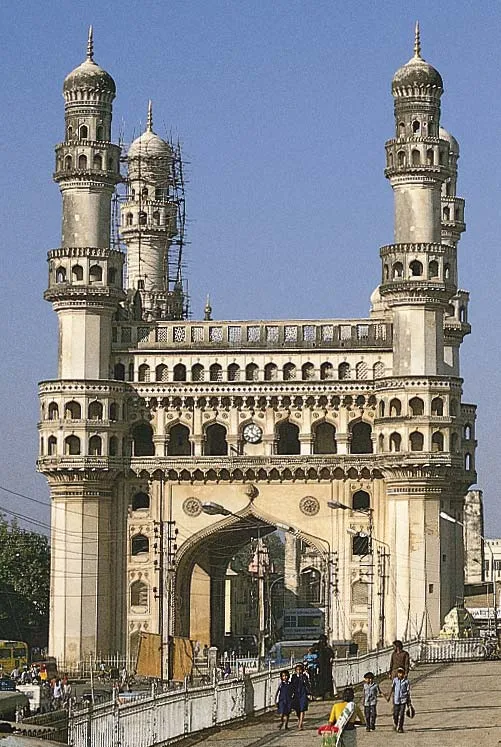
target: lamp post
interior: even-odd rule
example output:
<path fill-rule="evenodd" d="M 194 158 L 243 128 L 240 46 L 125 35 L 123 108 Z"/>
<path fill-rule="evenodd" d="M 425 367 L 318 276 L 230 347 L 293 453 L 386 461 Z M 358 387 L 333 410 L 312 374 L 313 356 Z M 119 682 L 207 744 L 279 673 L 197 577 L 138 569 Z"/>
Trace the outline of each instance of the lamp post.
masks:
<path fill-rule="evenodd" d="M 363 508 L 354 508 L 338 501 L 328 501 L 327 506 L 334 510 L 350 511 L 364 515 L 369 519 L 368 528 L 368 532 L 365 536 L 364 533 L 354 532 L 358 537 L 366 536 L 368 540 L 367 554 L 371 556 L 370 566 L 371 570 L 370 577 L 370 591 L 368 595 L 368 626 L 367 645 L 369 652 L 373 647 L 373 575 L 374 567 L 372 551 L 373 538 L 373 510 L 371 507 Z"/>
<path fill-rule="evenodd" d="M 494 570 L 494 552 L 492 547 L 488 543 L 485 537 L 480 534 L 480 538 L 484 545 L 484 549 L 486 545 L 490 552 L 491 556 L 490 573 L 493 597 L 493 612 L 494 630 L 496 638 L 498 638 L 497 623 L 497 597 L 496 580 Z M 455 524 L 464 528 L 464 524 L 444 511 L 440 511 L 439 517 L 451 523 Z M 490 614 L 489 616 L 489 629 L 490 627 Z"/>

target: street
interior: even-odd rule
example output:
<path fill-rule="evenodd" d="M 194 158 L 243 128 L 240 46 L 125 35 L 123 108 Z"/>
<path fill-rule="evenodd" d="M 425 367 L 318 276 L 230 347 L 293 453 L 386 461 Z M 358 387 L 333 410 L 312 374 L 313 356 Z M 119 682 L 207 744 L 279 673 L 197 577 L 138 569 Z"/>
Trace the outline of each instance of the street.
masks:
<path fill-rule="evenodd" d="M 489 747 L 501 744 L 501 713 L 500 690 L 501 661 L 436 664 L 422 665 L 411 673 L 412 700 L 417 713 L 413 720 L 406 719 L 404 734 L 395 733 L 392 728 L 391 705 L 383 698 L 379 698 L 377 730 L 368 734 L 362 726 L 357 731 L 358 745 L 365 747 L 391 747 L 398 744 L 408 747 L 459 747 L 463 745 L 475 745 Z M 316 732 L 317 727 L 327 721 L 331 703 L 314 702 L 310 704 L 304 731 L 298 731 L 295 727 L 295 717 L 291 718 L 289 732 L 278 731 L 278 719 L 274 713 L 222 728 L 208 735 L 194 736 L 181 742 L 182 746 L 195 745 L 242 747 L 259 747 L 267 745 L 274 747 L 304 747 L 322 743 Z M 389 681 L 383 681 L 382 688 L 386 693 L 389 689 Z M 360 703 L 360 692 L 355 699 Z"/>

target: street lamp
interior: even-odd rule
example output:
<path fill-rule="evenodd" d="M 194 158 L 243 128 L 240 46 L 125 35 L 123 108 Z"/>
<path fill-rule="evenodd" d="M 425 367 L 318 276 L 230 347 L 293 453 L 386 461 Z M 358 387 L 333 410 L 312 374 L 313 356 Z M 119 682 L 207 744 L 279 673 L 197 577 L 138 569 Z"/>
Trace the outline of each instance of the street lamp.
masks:
<path fill-rule="evenodd" d="M 359 537 L 367 537 L 368 543 L 367 554 L 371 556 L 371 560 L 370 565 L 371 569 L 370 592 L 368 596 L 368 628 L 367 645 L 369 652 L 373 647 L 373 633 L 372 629 L 373 625 L 373 566 L 374 566 L 372 553 L 373 533 L 373 509 L 368 506 L 365 508 L 354 508 L 338 501 L 328 501 L 327 506 L 334 510 L 350 511 L 364 515 L 368 517 L 369 523 L 367 534 L 356 532 L 353 533 Z"/>
<path fill-rule="evenodd" d="M 491 555 L 490 573 L 493 597 L 493 611 L 494 629 L 496 640 L 498 636 L 497 625 L 497 597 L 496 580 L 494 570 L 494 552 L 492 546 L 488 544 L 487 540 L 483 535 L 479 534 L 480 539 L 489 550 Z M 464 528 L 464 524 L 444 511 L 440 511 L 439 517 L 451 523 L 455 524 Z M 490 628 L 490 614 L 489 616 L 489 630 Z"/>

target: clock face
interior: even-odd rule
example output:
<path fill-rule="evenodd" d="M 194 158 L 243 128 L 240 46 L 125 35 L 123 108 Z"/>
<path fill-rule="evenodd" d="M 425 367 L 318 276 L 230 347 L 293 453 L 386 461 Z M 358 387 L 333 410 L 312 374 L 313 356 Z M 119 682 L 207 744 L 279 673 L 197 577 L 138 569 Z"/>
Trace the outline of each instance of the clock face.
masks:
<path fill-rule="evenodd" d="M 255 423 L 249 423 L 244 427 L 243 432 L 243 437 L 247 442 L 252 443 L 257 443 L 261 440 L 262 436 L 262 429 Z"/>

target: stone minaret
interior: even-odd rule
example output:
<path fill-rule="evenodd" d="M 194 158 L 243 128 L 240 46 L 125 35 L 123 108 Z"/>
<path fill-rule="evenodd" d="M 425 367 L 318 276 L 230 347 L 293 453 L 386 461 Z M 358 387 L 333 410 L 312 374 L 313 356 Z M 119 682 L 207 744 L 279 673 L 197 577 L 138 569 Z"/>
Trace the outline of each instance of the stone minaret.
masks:
<path fill-rule="evenodd" d="M 114 475 L 111 457 L 121 451 L 119 434 L 123 417 L 123 386 L 109 380 L 113 315 L 123 297 L 123 254 L 110 248 L 111 196 L 119 179 L 119 147 L 111 143 L 112 102 L 115 96 L 115 84 L 111 76 L 94 62 L 92 29 L 90 29 L 86 60 L 68 75 L 64 82 L 65 118 L 65 140 L 56 147 L 55 181 L 59 184 L 62 196 L 62 235 L 60 248 L 48 252 L 49 286 L 44 298 L 51 301 L 59 322 L 58 379 L 41 384 L 41 434 L 39 468 L 49 480 L 52 502 L 52 578 L 50 634 L 50 653 L 65 661 L 75 661 L 91 653 L 116 649 L 111 631 L 117 627 L 112 620 L 115 595 L 114 569 L 120 569 L 119 529 L 122 516 L 114 504 Z"/>
<path fill-rule="evenodd" d="M 152 105 L 149 101 L 146 131 L 131 144 L 127 156 L 127 196 L 121 207 L 121 236 L 127 248 L 127 288 L 130 294 L 140 293 L 143 319 L 180 319 L 183 315 L 183 297 L 182 286 L 169 257 L 172 239 L 177 233 L 176 206 L 173 194 L 173 164 L 174 154 L 171 145 L 153 132 Z"/>

